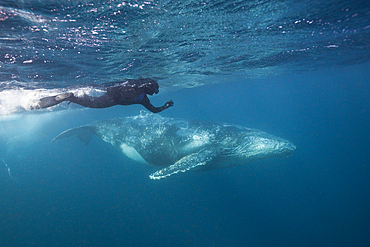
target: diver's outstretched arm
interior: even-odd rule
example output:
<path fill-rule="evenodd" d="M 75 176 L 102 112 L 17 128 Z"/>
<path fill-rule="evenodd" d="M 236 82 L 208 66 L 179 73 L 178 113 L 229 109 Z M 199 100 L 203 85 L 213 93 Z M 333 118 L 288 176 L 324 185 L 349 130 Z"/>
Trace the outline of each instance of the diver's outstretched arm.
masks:
<path fill-rule="evenodd" d="M 168 108 L 173 106 L 174 104 L 172 100 L 170 100 L 163 105 L 164 106 L 158 107 L 153 106 L 147 96 L 145 95 L 140 103 L 141 104 L 147 109 L 152 112 L 154 113 L 158 113 Z"/>

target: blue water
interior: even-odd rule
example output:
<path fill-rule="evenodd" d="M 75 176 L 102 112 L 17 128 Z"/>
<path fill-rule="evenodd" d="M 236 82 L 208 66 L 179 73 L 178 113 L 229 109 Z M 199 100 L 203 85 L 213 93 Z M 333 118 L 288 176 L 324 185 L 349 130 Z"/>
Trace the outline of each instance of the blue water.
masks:
<path fill-rule="evenodd" d="M 161 1 L 10 1 L 0 0 L 0 159 L 0 246 L 366 246 L 370 246 L 370 155 L 369 151 L 370 93 L 370 51 L 370 5 L 368 1 Z M 205 172 L 189 172 L 159 180 L 150 180 L 148 176 L 159 168 L 145 166 L 128 159 L 117 149 L 95 137 L 86 147 L 76 139 L 50 144 L 51 140 L 62 131 L 98 120 L 137 115 L 143 106 L 117 106 L 106 109 L 84 109 L 73 104 L 66 104 L 39 111 L 29 111 L 29 105 L 40 97 L 80 88 L 92 95 L 99 93 L 96 88 L 112 81 L 142 77 L 156 78 L 161 87 L 159 94 L 149 98 L 156 107 L 173 98 L 174 106 L 159 115 L 186 119 L 207 120 L 232 123 L 262 130 L 293 142 L 298 147 L 291 157 L 264 160 L 240 166 Z"/>

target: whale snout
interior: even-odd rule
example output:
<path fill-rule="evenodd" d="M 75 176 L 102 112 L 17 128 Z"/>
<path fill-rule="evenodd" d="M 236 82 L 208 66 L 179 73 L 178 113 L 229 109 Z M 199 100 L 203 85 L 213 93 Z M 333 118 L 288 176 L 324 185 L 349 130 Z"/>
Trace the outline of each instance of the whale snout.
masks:
<path fill-rule="evenodd" d="M 285 147 L 287 155 L 291 155 L 293 152 L 294 151 L 296 150 L 296 146 L 292 143 L 290 141 L 286 141 Z"/>
<path fill-rule="evenodd" d="M 279 156 L 289 156 L 296 150 L 296 146 L 291 142 L 287 140 L 281 138 L 277 138 L 271 141 L 274 143 L 275 143 L 275 151 L 278 157 Z"/>

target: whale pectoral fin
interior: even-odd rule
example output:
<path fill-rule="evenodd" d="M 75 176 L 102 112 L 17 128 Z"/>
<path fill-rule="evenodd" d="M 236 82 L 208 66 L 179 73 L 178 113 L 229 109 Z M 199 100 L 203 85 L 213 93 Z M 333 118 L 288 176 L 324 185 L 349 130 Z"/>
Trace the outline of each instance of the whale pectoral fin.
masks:
<path fill-rule="evenodd" d="M 63 132 L 56 137 L 51 141 L 52 143 L 57 140 L 67 138 L 76 135 L 79 140 L 84 143 L 85 146 L 89 143 L 94 133 L 96 136 L 96 131 L 94 127 L 92 126 L 81 126 L 83 127 L 74 128 L 67 130 Z"/>
<path fill-rule="evenodd" d="M 165 178 L 174 174 L 181 172 L 185 172 L 196 167 L 205 165 L 213 159 L 214 155 L 214 151 L 212 150 L 203 150 L 197 153 L 193 153 L 184 157 L 178 161 L 174 164 L 158 171 L 150 175 L 150 179 L 160 179 Z"/>

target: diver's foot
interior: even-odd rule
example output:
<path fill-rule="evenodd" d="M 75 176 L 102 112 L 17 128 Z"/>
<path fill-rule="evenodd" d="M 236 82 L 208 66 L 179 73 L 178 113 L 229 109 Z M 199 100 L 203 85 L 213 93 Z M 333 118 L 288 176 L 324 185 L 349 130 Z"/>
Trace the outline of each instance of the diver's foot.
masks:
<path fill-rule="evenodd" d="M 62 93 L 64 94 L 60 94 L 56 96 L 55 95 L 55 100 L 58 101 L 63 101 L 73 96 L 73 93 Z"/>

